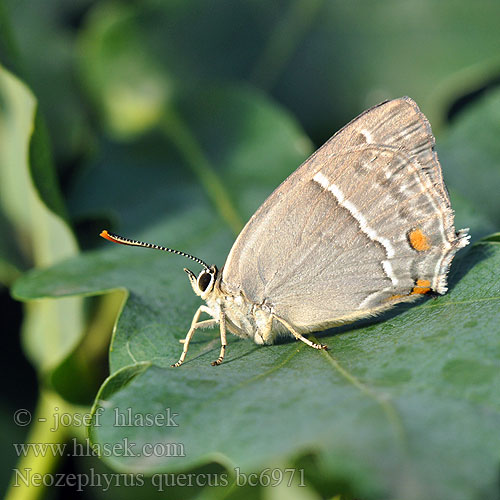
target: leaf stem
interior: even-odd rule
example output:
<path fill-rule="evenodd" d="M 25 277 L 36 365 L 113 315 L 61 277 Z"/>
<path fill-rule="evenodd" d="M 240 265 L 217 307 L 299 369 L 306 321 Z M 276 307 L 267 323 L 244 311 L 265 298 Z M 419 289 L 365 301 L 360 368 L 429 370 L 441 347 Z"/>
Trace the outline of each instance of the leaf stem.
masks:
<path fill-rule="evenodd" d="M 250 78 L 253 83 L 261 88 L 267 89 L 271 89 L 280 75 L 283 71 L 314 22 L 324 2 L 323 0 L 296 0 L 290 4 L 289 11 L 285 13 L 271 34 L 269 41 L 253 70 Z"/>
<path fill-rule="evenodd" d="M 186 163 L 197 176 L 202 184 L 206 192 L 220 214 L 230 227 L 235 234 L 239 233 L 243 226 L 243 222 L 234 205 L 226 189 L 211 163 L 203 151 L 199 143 L 192 133 L 187 124 L 177 112 L 171 108 L 166 114 L 161 123 L 161 129 L 174 144 L 182 156 Z"/>
<path fill-rule="evenodd" d="M 21 455 L 12 477 L 5 500 L 37 500 L 44 497 L 45 487 L 42 480 L 46 475 L 54 472 L 62 455 L 57 453 L 49 446 L 65 443 L 68 437 L 68 428 L 61 425 L 53 427 L 55 413 L 73 413 L 73 408 L 64 401 L 54 392 L 42 389 L 39 398 L 28 437 L 26 442 L 41 445 L 39 449 L 29 448 L 25 455 Z M 38 476 L 36 482 L 29 480 L 36 474 Z"/>

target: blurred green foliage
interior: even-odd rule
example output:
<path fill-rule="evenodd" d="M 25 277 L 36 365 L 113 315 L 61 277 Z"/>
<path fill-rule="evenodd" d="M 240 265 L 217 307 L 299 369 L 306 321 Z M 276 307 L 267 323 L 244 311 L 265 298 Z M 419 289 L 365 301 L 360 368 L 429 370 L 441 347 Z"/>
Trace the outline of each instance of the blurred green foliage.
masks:
<path fill-rule="evenodd" d="M 499 235 L 490 236 L 455 259 L 449 295 L 386 317 L 386 322 L 369 323 L 329 333 L 334 357 L 324 358 L 290 343 L 263 349 L 231 338 L 229 362 L 217 369 L 206 365 L 217 350 L 214 332 L 199 333 L 184 370 L 169 370 L 197 303 L 182 270 L 181 258 L 100 246 L 97 235 L 102 227 L 183 249 L 221 266 L 238 230 L 265 198 L 309 153 L 359 112 L 387 98 L 411 95 L 431 120 L 458 227 L 470 227 L 475 241 L 500 229 L 500 88 L 500 4 L 496 1 L 425 1 L 216 0 L 145 0 L 141 2 L 74 0 L 0 0 L 0 275 L 3 308 L 16 309 L 6 289 L 25 301 L 22 323 L 16 314 L 5 315 L 10 351 L 3 364 L 15 376 L 5 377 L 0 412 L 6 450 L 0 479 L 10 498 L 74 497 L 75 487 L 7 487 L 13 467 L 46 474 L 67 473 L 108 475 L 117 471 L 228 474 L 230 484 L 236 467 L 261 473 L 263 468 L 304 468 L 306 486 L 276 487 L 175 487 L 162 492 L 149 481 L 135 486 L 86 487 L 85 498 L 157 498 L 331 498 L 496 498 L 499 494 L 500 364 Z M 105 400 L 103 426 L 91 429 L 94 443 L 185 441 L 188 455 L 182 459 L 128 460 L 123 457 L 16 456 L 13 442 L 86 443 L 86 428 L 76 424 L 54 432 L 37 420 L 60 414 L 79 415 L 102 407 Z M 168 406 L 180 414 L 180 435 L 163 428 L 115 428 L 110 422 L 113 407 L 155 413 Z M 34 415 L 28 436 L 12 420 L 15 410 L 28 407 Z M 26 367 L 25 356 L 36 369 L 36 378 Z"/>

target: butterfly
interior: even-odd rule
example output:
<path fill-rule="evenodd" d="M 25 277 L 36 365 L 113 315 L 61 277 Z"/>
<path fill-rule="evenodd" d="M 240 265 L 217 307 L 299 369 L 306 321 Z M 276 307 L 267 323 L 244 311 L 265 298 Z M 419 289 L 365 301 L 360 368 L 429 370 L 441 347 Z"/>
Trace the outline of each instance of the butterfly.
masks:
<path fill-rule="evenodd" d="M 364 112 L 339 131 L 314 153 L 268 197 L 247 223 L 237 238 L 222 269 L 184 252 L 123 237 L 104 230 L 100 236 L 117 243 L 161 250 L 185 256 L 203 267 L 199 275 L 185 268 L 194 292 L 205 302 L 196 311 L 185 339 L 182 354 L 173 366 L 178 367 L 184 362 L 194 331 L 219 324 L 221 345 L 219 357 L 212 365 L 222 364 L 227 346 L 227 332 L 252 340 L 258 344 L 273 344 L 279 335 L 290 335 L 316 349 L 327 349 L 326 345 L 311 341 L 306 334 L 379 314 L 402 302 L 410 302 L 427 293 L 444 294 L 447 290 L 447 273 L 455 253 L 469 243 L 468 229 L 455 231 L 453 214 L 435 148 L 435 141 L 429 122 L 411 98 L 405 97 L 384 102 Z M 211 319 L 199 320 L 204 312 Z"/>

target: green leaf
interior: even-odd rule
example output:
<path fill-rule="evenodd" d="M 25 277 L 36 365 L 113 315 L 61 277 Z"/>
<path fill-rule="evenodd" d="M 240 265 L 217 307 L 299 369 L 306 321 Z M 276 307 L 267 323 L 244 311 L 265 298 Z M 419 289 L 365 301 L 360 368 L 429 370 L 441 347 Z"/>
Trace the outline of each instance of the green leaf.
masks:
<path fill-rule="evenodd" d="M 465 108 L 460 117 L 449 128 L 439 144 L 439 150 L 445 170 L 445 175 L 448 183 L 470 200 L 473 206 L 484 215 L 491 228 L 499 229 L 500 225 L 500 198 L 499 194 L 500 178 L 500 145 L 498 141 L 500 134 L 500 89 L 488 93 L 476 101 L 475 105 Z"/>
<path fill-rule="evenodd" d="M 77 0 L 69 3 L 52 0 L 45 1 L 43 10 L 37 9 L 31 0 L 1 1 L 0 14 L 0 56 L 7 68 L 11 70 L 31 88 L 37 97 L 41 113 L 48 126 L 55 156 L 64 166 L 58 162 L 58 168 L 66 168 L 68 162 L 78 159 L 78 155 L 88 154 L 90 132 L 85 109 L 80 94 L 80 84 L 75 77 L 74 62 L 74 36 L 71 24 L 78 20 L 78 16 L 82 14 L 89 0 Z M 49 194 L 54 195 L 52 175 L 47 178 L 39 178 Z M 56 200 L 58 204 L 49 205 L 53 196 L 48 205 L 53 209 L 62 209 L 61 200 Z M 34 141 L 38 140 L 36 131 Z M 42 196 L 46 192 L 42 189 Z"/>
<path fill-rule="evenodd" d="M 341 484 L 362 498 L 467 498 L 494 495 L 500 458 L 500 399 L 496 387 L 500 382 L 500 350 L 498 342 L 500 289 L 500 248 L 494 238 L 460 252 L 453 264 L 449 294 L 411 307 L 402 307 L 378 320 L 347 326 L 320 335 L 332 350 L 321 353 L 295 341 L 264 347 L 231 336 L 226 360 L 221 367 L 209 366 L 219 353 L 218 331 L 197 332 L 184 367 L 171 369 L 183 346 L 177 341 L 184 337 L 199 302 L 180 267 L 186 263 L 181 257 L 143 249 L 109 246 L 46 269 L 29 272 L 15 284 L 14 294 L 23 299 L 101 293 L 118 288 L 128 290 L 128 297 L 117 323 L 110 352 L 111 373 L 96 398 L 91 436 L 95 445 L 132 443 L 132 453 L 139 453 L 144 445 L 164 446 L 163 456 L 110 456 L 101 448 L 103 459 L 115 469 L 153 473 L 191 470 L 206 463 L 219 462 L 233 474 L 235 466 L 246 472 L 296 464 L 313 455 L 319 474 L 306 473 L 306 483 L 331 492 Z M 236 186 L 234 193 L 255 192 L 243 203 L 237 196 L 239 210 L 246 214 L 262 202 L 265 189 L 271 190 L 274 175 L 284 177 L 284 171 L 292 169 L 290 156 L 274 153 L 276 172 L 266 172 L 264 166 L 274 148 L 285 148 L 304 139 L 299 133 L 272 143 L 289 123 L 284 114 L 273 114 L 271 105 L 254 94 L 235 90 L 209 100 L 210 90 L 189 106 L 180 99 L 175 103 L 198 146 L 211 161 L 222 180 Z M 174 155 L 171 174 L 154 177 L 157 193 L 162 193 L 168 208 L 170 197 L 188 196 L 186 203 L 161 215 L 156 210 L 144 220 L 145 228 L 129 236 L 165 244 L 183 250 L 221 266 L 234 238 L 201 189 L 190 182 L 192 175 Z M 137 182 L 153 168 L 150 155 L 136 155 L 142 159 Z M 85 184 L 90 197 L 93 174 L 97 180 L 105 171 L 97 165 Z M 165 425 L 147 426 L 146 415 L 164 420 Z M 139 203 L 140 197 L 129 187 L 127 204 Z M 138 151 L 145 151 L 153 135 L 136 144 Z M 116 219 L 125 227 L 129 221 L 123 208 Z M 198 106 L 201 112 L 194 121 L 189 112 Z M 214 131 L 207 116 L 211 116 L 221 127 Z M 276 121 L 272 128 L 265 125 L 271 115 Z M 133 178 L 131 164 L 122 171 Z M 124 426 L 130 414 L 136 425 Z M 108 184 L 101 201 L 114 184 Z M 268 136 L 263 142 L 260 129 Z M 280 165 L 279 158 L 289 159 Z"/>
<path fill-rule="evenodd" d="M 164 137 L 154 135 L 145 137 L 129 147 L 118 148 L 114 145 L 106 145 L 102 155 L 77 183 L 73 212 L 80 216 L 98 210 L 113 210 L 115 219 L 121 230 L 146 240 L 162 242 L 172 247 L 183 249 L 221 266 L 234 238 L 215 215 L 207 197 L 200 188 L 193 184 L 193 176 L 170 150 L 157 145 Z M 176 105 L 204 151 L 218 168 L 218 172 L 225 185 L 233 187 L 233 194 L 246 191 L 242 196 L 235 196 L 240 211 L 250 215 L 264 198 L 304 159 L 310 143 L 288 115 L 251 90 L 227 87 L 223 89 L 208 88 L 190 101 L 179 93 Z M 171 272 L 171 258 L 182 264 L 178 257 L 126 251 L 120 248 L 112 250 L 110 255 L 95 268 L 91 255 L 61 265 L 66 276 L 74 275 L 75 279 L 58 288 L 54 279 L 43 271 L 33 271 L 30 276 L 39 278 L 18 281 L 14 292 L 23 299 L 41 295 L 51 296 L 79 292 L 85 294 L 121 286 L 130 289 L 129 283 L 123 281 L 123 257 L 133 259 L 126 265 L 143 267 L 156 262 L 169 267 L 160 271 L 162 281 L 153 280 L 151 291 L 158 285 L 157 293 L 161 296 L 165 289 L 184 288 L 184 293 L 165 300 L 171 308 L 164 318 L 174 315 L 169 322 L 178 324 L 177 311 L 197 302 L 186 284 L 186 275 L 179 269 L 178 273 Z M 129 362 L 128 354 L 121 362 L 121 346 L 125 337 L 116 334 L 113 346 L 112 364 L 113 369 Z M 123 312 L 125 316 L 134 309 L 135 297 L 131 295 Z M 218 124 L 216 131 L 209 124 L 209 118 Z M 142 316 L 147 310 L 138 304 Z M 179 337 L 184 327 L 178 325 Z M 49 276 L 45 286 L 43 276 Z M 152 226 L 146 231 L 138 228 Z M 34 296 L 30 287 L 35 284 Z M 130 323 L 123 315 L 124 324 Z"/>
<path fill-rule="evenodd" d="M 490 0 L 482 3 L 482 9 L 471 8 L 471 4 L 465 0 L 447 0 L 436 3 L 431 0 L 412 0 L 404 2 L 325 2 L 306 39 L 298 45 L 294 56 L 273 89 L 273 94 L 297 115 L 308 132 L 325 138 L 324 133 L 335 118 L 335 125 L 340 125 L 350 119 L 354 109 L 359 112 L 385 99 L 408 95 L 417 101 L 437 132 L 449 107 L 456 99 L 495 78 L 500 69 L 500 33 L 493 26 L 500 13 L 500 3 Z M 467 37 L 463 36 L 465 26 L 467 30 Z"/>
<path fill-rule="evenodd" d="M 180 2 L 143 2 L 130 13 L 129 22 L 121 23 L 123 8 L 111 2 L 98 3 L 85 27 L 89 35 L 102 35 L 101 26 L 113 27 L 105 47 L 110 51 L 117 51 L 121 57 L 127 56 L 120 48 L 130 48 L 124 69 L 137 70 L 120 88 L 137 81 L 135 77 L 154 63 L 154 75 L 169 75 L 164 81 L 166 90 L 172 84 L 199 90 L 201 81 L 251 81 L 254 85 L 272 91 L 272 95 L 294 113 L 313 137 L 324 140 L 352 117 L 353 109 L 358 112 L 387 98 L 409 95 L 416 99 L 437 129 L 451 103 L 457 98 L 483 85 L 498 74 L 500 67 L 499 47 L 500 37 L 496 22 L 500 14 L 500 4 L 493 0 L 484 1 L 478 10 L 465 0 L 444 0 L 438 3 L 428 0 L 353 3 L 312 0 L 234 2 L 227 0 L 211 3 L 200 0 Z M 101 60 L 89 49 L 86 65 L 93 74 L 101 72 Z M 103 68 L 102 75 L 124 61 L 116 60 Z M 106 92 L 108 82 L 104 78 L 101 82 Z M 128 108 L 124 99 L 123 113 Z M 139 32 L 130 26 L 140 26 Z M 94 61 L 98 67 L 89 68 Z M 468 34 L 464 38 L 464 25 Z"/>
<path fill-rule="evenodd" d="M 94 99 L 110 134 L 120 139 L 126 139 L 146 131 L 160 121 L 171 90 L 171 86 L 163 70 L 144 48 L 144 35 L 135 16 L 139 8 L 106 2 L 99 4 L 87 20 L 87 25 L 80 39 L 81 74 L 90 96 Z"/>
<path fill-rule="evenodd" d="M 162 339 L 162 329 L 155 323 L 129 339 L 126 348 L 130 357 L 140 363 L 151 361 L 153 365 L 119 390 L 108 389 L 114 382 L 115 374 L 105 384 L 104 397 L 96 403 L 104 409 L 100 426 L 93 428 L 92 435 L 96 443 L 119 442 L 126 437 L 139 448 L 146 443 L 182 443 L 187 457 L 112 457 L 108 459 L 115 467 L 150 471 L 180 470 L 213 459 L 248 470 L 269 466 L 300 453 L 314 451 L 322 455 L 330 474 L 342 463 L 360 464 L 351 481 L 365 482 L 367 476 L 383 490 L 399 493 L 401 498 L 411 498 L 418 484 L 423 497 L 460 498 L 459 492 L 469 487 L 494 486 L 499 458 L 500 440 L 494 431 L 500 423 L 500 399 L 496 388 L 500 382 L 500 352 L 498 341 L 500 290 L 500 249 L 498 245 L 480 243 L 455 264 L 455 274 L 467 273 L 446 297 L 428 301 L 388 321 L 346 331 L 339 335 L 321 338 L 332 347 L 329 353 L 319 353 L 295 342 L 263 348 L 242 340 L 230 339 L 227 362 L 216 370 L 208 363 L 218 356 L 217 333 L 200 335 L 189 353 L 189 362 L 179 371 L 168 368 L 181 349 L 173 338 Z M 178 414 L 178 427 L 119 427 L 116 423 L 117 414 L 126 414 L 129 407 L 132 415 L 161 414 L 167 408 Z M 397 476 L 402 484 L 391 482 Z"/>
<path fill-rule="evenodd" d="M 369 495 L 371 488 L 405 498 L 467 498 L 460 493 L 467 490 L 491 492 L 495 485 L 500 446 L 497 429 L 500 424 L 500 400 L 496 388 L 500 382 L 500 351 L 498 341 L 500 289 L 500 245 L 481 242 L 459 257 L 453 265 L 452 290 L 445 296 L 427 301 L 385 321 L 360 327 L 346 327 L 321 338 L 331 346 L 331 352 L 321 353 L 294 342 L 262 348 L 247 341 L 230 338 L 226 363 L 216 369 L 208 363 L 218 356 L 217 332 L 199 333 L 192 344 L 186 364 L 180 369 L 169 368 L 182 349 L 176 339 L 182 336 L 189 323 L 189 310 L 181 304 L 188 285 L 164 278 L 172 265 L 160 257 L 142 255 L 142 264 L 125 249 L 80 259 L 80 268 L 58 265 L 58 282 L 71 285 L 71 274 L 88 277 L 88 286 L 95 289 L 97 276 L 88 273 L 104 270 L 98 281 L 116 286 L 110 279 L 121 280 L 132 292 L 118 324 L 112 351 L 114 373 L 105 383 L 97 399 L 99 419 L 91 434 L 96 444 L 132 442 L 137 451 L 146 443 L 172 443 L 171 455 L 181 443 L 186 457 L 103 457 L 117 469 L 149 472 L 178 471 L 212 460 L 248 471 L 278 464 L 306 452 L 318 453 L 325 473 L 355 484 L 358 494 Z M 120 426 L 129 416 L 171 415 L 170 426 Z M 160 276 L 158 282 L 140 282 L 140 272 Z M 192 313 L 196 307 L 193 300 L 188 301 Z"/>
<path fill-rule="evenodd" d="M 12 266 L 25 266 L 30 262 L 37 266 L 47 266 L 77 253 L 77 247 L 73 236 L 65 222 L 47 208 L 41 200 L 32 178 L 28 161 L 28 149 L 35 124 L 36 102 L 30 91 L 18 80 L 4 69 L 0 68 L 0 191 L 2 203 L 2 218 L 8 226 L 9 234 L 4 234 L 3 238 L 10 238 L 9 242 L 2 244 L 6 248 L 0 258 Z M 53 367 L 71 350 L 79 339 L 82 332 L 82 321 L 81 298 L 67 298 L 62 301 L 45 300 L 29 304 L 23 327 L 24 346 L 30 359 L 42 369 Z M 21 259 L 9 260 L 14 251 L 23 257 L 21 265 Z M 50 165 L 43 165 L 39 156 L 39 168 L 50 168 Z"/>
<path fill-rule="evenodd" d="M 104 212 L 121 231 L 139 233 L 145 226 L 158 224 L 169 215 L 176 214 L 206 200 L 206 194 L 192 185 L 199 180 L 188 169 L 198 176 L 200 171 L 186 164 L 191 158 L 190 148 L 197 149 L 200 163 L 211 163 L 237 212 L 247 219 L 271 191 L 312 152 L 312 145 L 293 118 L 281 108 L 273 105 L 261 94 L 251 89 L 231 86 L 207 87 L 195 95 L 188 92 L 177 91 L 171 103 L 180 119 L 162 126 L 169 129 L 166 137 L 158 132 L 144 136 L 129 145 L 104 142 L 99 157 L 78 177 L 70 194 L 70 209 L 73 217 L 84 218 Z M 191 136 L 190 142 L 180 144 L 175 126 L 180 123 L 183 131 Z M 206 192 L 212 187 L 205 183 Z M 171 145 L 178 145 L 178 153 Z"/>

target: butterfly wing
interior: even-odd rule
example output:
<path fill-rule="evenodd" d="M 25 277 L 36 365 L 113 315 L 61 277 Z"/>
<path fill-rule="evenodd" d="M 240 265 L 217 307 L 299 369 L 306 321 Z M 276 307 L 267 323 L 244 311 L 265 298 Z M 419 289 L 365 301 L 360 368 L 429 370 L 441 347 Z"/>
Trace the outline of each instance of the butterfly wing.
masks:
<path fill-rule="evenodd" d="M 431 290 L 440 293 L 446 292 L 446 274 L 455 252 L 469 241 L 465 231 L 456 233 L 453 223 L 453 215 L 434 146 L 434 139 L 428 122 L 414 101 L 406 97 L 383 103 L 363 113 L 336 134 L 307 160 L 274 191 L 251 218 L 234 243 L 223 270 L 222 282 L 231 293 L 243 292 L 247 299 L 256 304 L 265 303 L 272 307 L 275 314 L 300 329 L 306 330 L 368 315 L 400 301 Z"/>

